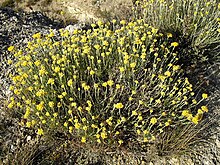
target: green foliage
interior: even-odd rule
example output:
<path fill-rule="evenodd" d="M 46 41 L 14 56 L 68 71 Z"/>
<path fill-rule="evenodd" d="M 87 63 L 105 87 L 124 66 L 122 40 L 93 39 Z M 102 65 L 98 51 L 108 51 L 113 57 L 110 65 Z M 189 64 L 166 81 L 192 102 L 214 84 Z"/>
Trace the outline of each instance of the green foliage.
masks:
<path fill-rule="evenodd" d="M 26 125 L 27 127 L 36 129 L 38 135 L 49 135 L 52 133 L 62 133 L 70 137 L 83 144 L 114 148 L 120 146 L 133 144 L 147 144 L 156 140 L 158 136 L 169 128 L 173 128 L 177 125 L 187 125 L 192 123 L 197 124 L 202 118 L 203 113 L 208 111 L 207 106 L 201 106 L 202 101 L 207 98 L 207 94 L 203 94 L 197 102 L 194 96 L 193 87 L 189 82 L 187 78 L 183 78 L 181 68 L 178 64 L 178 53 L 175 49 L 180 45 L 176 42 L 172 42 L 172 33 L 165 34 L 159 33 L 157 29 L 147 24 L 144 20 L 140 19 L 133 22 L 120 21 L 120 23 L 114 20 L 110 23 L 104 24 L 100 21 L 96 24 L 92 24 L 92 30 L 76 30 L 71 33 L 62 29 L 59 31 L 61 39 L 57 41 L 52 30 L 50 34 L 44 36 L 39 33 L 33 35 L 33 41 L 27 43 L 27 47 L 22 50 L 14 51 L 13 45 L 7 49 L 13 53 L 17 60 L 15 65 L 16 69 L 16 73 L 11 76 L 13 84 L 10 88 L 17 97 L 11 97 L 8 106 L 10 108 L 16 108 L 23 114 L 23 118 L 27 120 Z M 120 28 L 115 27 L 120 24 Z M 198 105 L 202 107 L 198 110 Z"/>
<path fill-rule="evenodd" d="M 220 27 L 220 3 L 216 0 L 204 0 L 200 1 L 190 0 L 176 0 L 172 1 L 168 0 L 152 0 L 148 1 L 142 0 L 144 1 L 136 1 L 135 12 L 135 16 L 142 17 L 151 25 L 163 31 L 176 33 L 180 33 L 178 37 L 184 39 L 182 41 L 183 45 L 187 40 L 188 44 L 184 47 L 186 52 L 184 55 L 191 59 L 191 61 L 196 59 L 198 62 L 216 59 L 220 58 L 219 57 Z"/>

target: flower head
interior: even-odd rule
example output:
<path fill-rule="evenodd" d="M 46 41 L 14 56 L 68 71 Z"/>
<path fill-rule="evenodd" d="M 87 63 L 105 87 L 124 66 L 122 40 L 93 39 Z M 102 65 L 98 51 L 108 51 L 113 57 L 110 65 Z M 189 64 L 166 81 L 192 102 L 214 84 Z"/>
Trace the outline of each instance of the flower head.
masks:
<path fill-rule="evenodd" d="M 157 121 L 156 117 L 152 117 L 154 118 L 151 118 L 150 123 L 153 125 L 157 123 Z"/>
<path fill-rule="evenodd" d="M 171 46 L 176 47 L 179 45 L 178 42 L 173 42 L 172 41 Z"/>
<path fill-rule="evenodd" d="M 9 48 L 8 46 L 8 51 L 10 52 L 14 50 L 14 46 L 10 46 Z"/>
<path fill-rule="evenodd" d="M 124 107 L 125 106 L 121 103 L 116 103 L 118 104 L 114 104 L 114 106 L 116 109 L 120 109 Z"/>

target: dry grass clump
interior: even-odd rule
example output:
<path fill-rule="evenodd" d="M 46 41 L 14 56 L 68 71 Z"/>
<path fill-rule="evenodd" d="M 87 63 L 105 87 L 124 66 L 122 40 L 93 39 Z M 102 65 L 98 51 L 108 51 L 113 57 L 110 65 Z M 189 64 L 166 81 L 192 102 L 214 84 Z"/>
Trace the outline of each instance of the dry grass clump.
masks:
<path fill-rule="evenodd" d="M 186 53 L 184 54 L 192 61 L 196 59 L 195 63 L 215 59 L 219 59 L 220 24 L 220 5 L 218 1 L 214 0 L 205 0 L 201 1 L 189 0 L 184 1 L 180 0 L 176 0 L 172 1 L 168 0 L 151 0 L 149 1 L 143 0 L 139 1 L 135 1 L 136 5 L 134 8 L 135 16 L 143 16 L 146 21 L 151 25 L 161 30 L 169 32 L 173 32 L 180 35 L 179 36 L 182 41 L 182 45 L 184 42 L 188 42 L 185 49 Z"/>

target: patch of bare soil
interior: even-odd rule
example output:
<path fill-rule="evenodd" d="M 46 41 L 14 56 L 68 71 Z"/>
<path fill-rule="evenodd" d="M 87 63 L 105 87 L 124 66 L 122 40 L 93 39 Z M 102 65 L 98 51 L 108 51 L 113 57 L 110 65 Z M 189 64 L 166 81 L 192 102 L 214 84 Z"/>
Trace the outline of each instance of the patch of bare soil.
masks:
<path fill-rule="evenodd" d="M 21 9 L 28 12 L 39 11 L 43 12 L 45 14 L 50 17 L 57 19 L 63 20 L 65 24 L 73 24 L 76 22 L 80 22 L 89 23 L 94 22 L 100 19 L 102 20 L 106 20 L 114 18 L 127 19 L 129 19 L 129 16 L 131 12 L 132 2 L 132 0 L 1 0 L 0 2 L 0 6 L 4 4 L 5 5 L 12 6 L 16 9 Z"/>

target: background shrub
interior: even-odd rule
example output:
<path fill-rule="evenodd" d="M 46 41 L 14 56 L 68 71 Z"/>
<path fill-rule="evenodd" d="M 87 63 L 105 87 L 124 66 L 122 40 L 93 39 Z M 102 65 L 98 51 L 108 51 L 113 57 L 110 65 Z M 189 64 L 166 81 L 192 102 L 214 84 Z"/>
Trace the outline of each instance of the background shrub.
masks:
<path fill-rule="evenodd" d="M 219 60 L 219 56 L 220 26 L 220 3 L 216 0 L 204 0 L 200 1 L 190 0 L 152 0 L 149 1 L 143 0 L 140 1 L 136 1 L 135 14 L 136 17 L 142 17 L 151 25 L 163 31 L 168 32 L 173 32 L 181 42 L 182 54 L 185 55 L 184 60 L 187 60 L 187 62 L 201 62 L 209 60 L 211 63 L 213 59 Z"/>

